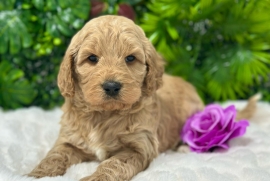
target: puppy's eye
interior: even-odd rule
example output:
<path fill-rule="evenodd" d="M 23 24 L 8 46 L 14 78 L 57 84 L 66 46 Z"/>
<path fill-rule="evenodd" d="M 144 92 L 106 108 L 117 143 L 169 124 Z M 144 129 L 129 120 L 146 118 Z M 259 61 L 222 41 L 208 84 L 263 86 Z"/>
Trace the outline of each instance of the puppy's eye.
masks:
<path fill-rule="evenodd" d="M 92 55 L 87 58 L 92 62 L 95 63 L 99 62 L 98 61 L 98 57 L 96 55 Z"/>
<path fill-rule="evenodd" d="M 130 55 L 126 57 L 125 60 L 127 62 L 132 62 L 137 58 L 135 56 L 131 55 Z"/>

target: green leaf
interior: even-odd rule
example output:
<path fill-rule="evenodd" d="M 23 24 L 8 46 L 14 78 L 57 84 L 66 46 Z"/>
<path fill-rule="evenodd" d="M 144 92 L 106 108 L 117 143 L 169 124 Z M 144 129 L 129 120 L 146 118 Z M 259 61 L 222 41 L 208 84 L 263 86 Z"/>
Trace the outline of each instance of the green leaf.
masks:
<path fill-rule="evenodd" d="M 81 28 L 82 26 L 83 28 L 84 22 L 82 19 L 75 19 L 77 20 L 73 21 L 72 26 L 77 29 Z"/>
<path fill-rule="evenodd" d="M 204 9 L 210 7 L 212 4 L 213 0 L 200 0 L 200 8 Z"/>
<path fill-rule="evenodd" d="M 1 74 L 0 79 L 0 104 L 4 109 L 15 108 L 21 107 L 22 105 L 26 105 L 31 103 L 36 95 L 36 93 L 32 87 L 27 80 L 24 79 L 23 76 L 24 75 L 22 71 L 18 69 L 14 69 L 8 61 L 2 61 L 0 64 L 0 70 Z"/>
<path fill-rule="evenodd" d="M 22 20 L 21 13 L 18 11 L 3 11 L 1 12 L 0 13 L 0 26 L 2 27 L 0 30 L 0 38 L 1 42 L 0 53 L 5 53 L 8 51 L 8 47 L 11 54 L 13 54 L 18 53 L 22 46 L 23 47 L 29 47 L 32 43 L 32 38 L 29 33 L 26 27 L 26 26 Z"/>
<path fill-rule="evenodd" d="M 37 9 L 39 10 L 43 10 L 45 5 L 44 0 L 32 0 L 32 2 Z"/>
<path fill-rule="evenodd" d="M 153 44 L 157 44 L 156 43 L 158 40 L 159 36 L 159 32 L 158 31 L 154 32 L 151 36 L 150 34 L 149 39 Z"/>
<path fill-rule="evenodd" d="M 0 33 L 0 54 L 7 52 L 9 43 L 8 40 L 9 34 L 8 36 L 8 31 L 4 31 L 3 33 L 2 31 L 2 36 Z"/>
<path fill-rule="evenodd" d="M 57 22 L 54 21 L 54 19 L 51 19 L 47 21 L 46 26 L 46 30 L 51 36 L 55 37 L 59 36 L 57 25 Z"/>
<path fill-rule="evenodd" d="M 59 0 L 59 4 L 61 8 L 65 9 L 66 8 L 71 7 L 72 3 L 71 1 L 73 0 Z M 76 3 L 77 3 L 77 2 L 76 1 Z"/>
<path fill-rule="evenodd" d="M 15 4 L 16 0 L 4 0 L 0 1 L 0 10 L 12 10 Z"/>
<path fill-rule="evenodd" d="M 66 8 L 68 9 L 61 10 L 58 12 L 60 19 L 65 22 L 68 23 L 72 22 L 76 20 L 76 16 L 75 18 L 74 14 L 72 14 L 72 9 L 70 8 Z"/>
<path fill-rule="evenodd" d="M 27 10 L 31 8 L 32 6 L 32 5 L 27 3 L 23 3 L 22 5 L 22 9 Z"/>
<path fill-rule="evenodd" d="M 270 48 L 270 43 L 268 42 L 262 42 L 257 41 L 253 42 L 253 44 L 251 45 L 251 49 L 254 50 L 269 50 Z"/>
<path fill-rule="evenodd" d="M 175 28 L 170 25 L 167 26 L 167 31 L 173 40 L 175 40 L 179 38 L 178 33 Z"/>
<path fill-rule="evenodd" d="M 62 33 L 67 36 L 71 36 L 73 33 L 73 32 L 70 27 L 57 16 L 55 16 L 54 19 L 55 22 L 59 31 Z"/>
<path fill-rule="evenodd" d="M 2 79 L 6 77 L 6 72 L 10 71 L 12 68 L 12 67 L 8 61 L 2 61 L 0 64 L 0 76 L 1 74 L 0 79 L 2 78 Z"/>
<path fill-rule="evenodd" d="M 78 17 L 85 20 L 89 17 L 90 7 L 90 1 L 81 0 L 77 0 L 78 2 L 73 5 L 74 7 L 72 9 L 72 13 Z"/>
<path fill-rule="evenodd" d="M 58 5 L 56 1 L 57 0 L 47 0 L 46 3 L 46 8 L 47 6 L 48 10 L 52 11 L 50 10 L 56 10 Z"/>
<path fill-rule="evenodd" d="M 7 81 L 13 81 L 17 80 L 22 77 L 24 76 L 24 75 L 23 71 L 22 71 L 18 69 L 12 69 L 8 74 L 5 79 Z"/>
<path fill-rule="evenodd" d="M 259 60 L 265 63 L 270 64 L 270 54 L 266 52 L 260 51 L 253 51 L 253 55 Z"/>
<path fill-rule="evenodd" d="M 19 52 L 19 51 L 21 47 L 21 43 L 20 34 L 19 36 L 18 32 L 14 32 L 14 29 L 13 29 L 9 32 L 10 38 L 10 44 L 9 49 L 10 47 L 10 52 L 11 54 L 15 54 L 15 53 Z"/>
<path fill-rule="evenodd" d="M 32 36 L 30 34 L 26 33 L 22 38 L 22 46 L 23 48 L 27 48 L 31 46 L 33 42 L 32 41 Z"/>
<path fill-rule="evenodd" d="M 214 3 L 212 3 L 212 5 L 207 7 L 201 8 L 200 7 L 201 5 L 199 1 L 198 6 L 198 10 L 197 8 L 195 9 L 199 11 L 198 12 L 198 13 L 193 12 L 194 16 L 193 16 L 190 18 L 194 21 L 198 21 L 203 19 L 212 18 L 218 13 L 222 12 L 222 10 L 226 9 L 231 6 L 234 2 L 230 0 L 222 0 L 222 1 Z M 205 5 L 207 4 L 202 4 Z M 194 9 L 193 11 L 195 11 Z"/>

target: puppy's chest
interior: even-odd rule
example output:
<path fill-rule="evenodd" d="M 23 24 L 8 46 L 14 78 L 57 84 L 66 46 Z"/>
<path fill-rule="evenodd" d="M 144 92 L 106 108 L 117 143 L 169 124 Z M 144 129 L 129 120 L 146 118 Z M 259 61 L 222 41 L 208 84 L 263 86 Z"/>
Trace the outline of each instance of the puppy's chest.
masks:
<path fill-rule="evenodd" d="M 97 158 L 99 160 L 104 160 L 110 156 L 112 152 L 113 152 L 121 148 L 118 138 L 118 133 L 121 133 L 121 129 L 113 126 L 102 126 L 102 123 L 101 125 L 95 126 L 83 126 L 76 130 L 71 134 L 70 135 L 68 139 L 72 144 L 82 150 L 86 153 L 90 154 L 94 154 Z"/>
<path fill-rule="evenodd" d="M 105 160 L 108 156 L 108 155 L 111 150 L 109 144 L 110 144 L 113 142 L 109 143 L 107 140 L 109 139 L 103 135 L 102 135 L 101 131 L 95 130 L 91 130 L 87 136 L 87 137 L 84 138 L 82 148 L 84 151 L 84 152 L 93 154 L 100 160 Z M 115 142 L 115 141 L 116 140 L 112 141 Z"/>

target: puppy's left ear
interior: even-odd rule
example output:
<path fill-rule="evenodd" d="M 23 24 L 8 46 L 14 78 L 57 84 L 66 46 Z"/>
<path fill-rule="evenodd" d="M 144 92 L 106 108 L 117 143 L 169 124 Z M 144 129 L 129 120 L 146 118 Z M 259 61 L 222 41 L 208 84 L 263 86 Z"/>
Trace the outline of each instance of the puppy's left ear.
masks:
<path fill-rule="evenodd" d="M 162 76 L 164 72 L 164 62 L 162 58 L 155 49 L 154 47 L 148 39 L 147 38 L 145 45 L 145 54 L 147 69 L 147 73 L 144 82 L 144 87 L 143 91 L 146 96 L 149 96 L 153 94 L 162 84 Z"/>
<path fill-rule="evenodd" d="M 61 93 L 64 97 L 73 97 L 75 92 L 74 83 L 73 73 L 74 71 L 74 58 L 75 54 L 77 54 L 79 47 L 82 41 L 79 37 L 79 31 L 72 39 L 70 44 L 66 51 L 65 55 L 61 64 L 60 67 L 58 75 L 58 86 Z"/>

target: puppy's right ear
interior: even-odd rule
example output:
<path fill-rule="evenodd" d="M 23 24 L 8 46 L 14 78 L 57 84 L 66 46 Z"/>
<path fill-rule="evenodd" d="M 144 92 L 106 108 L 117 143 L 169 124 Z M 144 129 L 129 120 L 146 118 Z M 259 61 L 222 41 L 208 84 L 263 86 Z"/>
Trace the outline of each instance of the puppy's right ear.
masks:
<path fill-rule="evenodd" d="M 78 51 L 80 43 L 78 36 L 79 33 L 77 33 L 72 39 L 70 44 L 67 50 L 66 51 L 65 55 L 61 64 L 60 67 L 58 75 L 58 86 L 62 96 L 67 97 L 73 97 L 74 95 L 75 90 L 74 85 L 74 80 L 72 75 L 74 71 L 74 59 Z"/>

